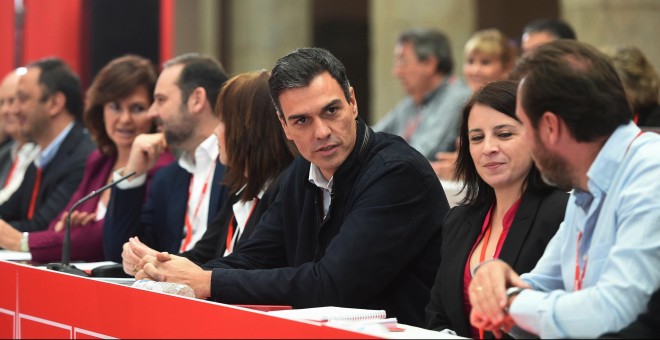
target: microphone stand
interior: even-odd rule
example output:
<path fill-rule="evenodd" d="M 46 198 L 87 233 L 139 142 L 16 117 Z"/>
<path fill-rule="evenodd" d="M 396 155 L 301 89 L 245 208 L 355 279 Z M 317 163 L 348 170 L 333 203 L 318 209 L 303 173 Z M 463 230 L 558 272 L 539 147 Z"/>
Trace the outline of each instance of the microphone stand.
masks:
<path fill-rule="evenodd" d="M 89 276 L 87 273 L 70 264 L 70 231 L 71 227 L 70 222 L 72 212 L 82 204 L 94 197 L 97 196 L 106 190 L 131 177 L 135 175 L 135 170 L 114 182 L 108 184 L 98 189 L 93 191 L 75 203 L 68 211 L 65 221 L 65 237 L 63 242 L 62 255 L 62 263 L 51 263 L 47 265 L 47 268 L 53 270 L 76 275 L 81 276 Z"/>

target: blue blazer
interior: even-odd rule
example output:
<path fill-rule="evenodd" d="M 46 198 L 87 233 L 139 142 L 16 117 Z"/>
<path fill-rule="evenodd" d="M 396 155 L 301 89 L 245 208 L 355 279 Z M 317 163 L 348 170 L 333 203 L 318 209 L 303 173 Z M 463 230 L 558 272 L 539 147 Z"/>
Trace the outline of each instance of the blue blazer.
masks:
<path fill-rule="evenodd" d="M 155 173 L 149 184 L 148 191 L 146 185 L 131 189 L 121 190 L 113 187 L 103 230 L 103 240 L 105 259 L 121 263 L 121 257 L 122 247 L 129 237 L 138 236 L 142 242 L 156 250 L 178 253 L 181 243 L 191 175 L 175 161 Z M 207 223 L 210 224 L 219 211 L 227 196 L 227 189 L 220 184 L 223 177 L 225 168 L 216 159 L 216 166 L 211 188 Z"/>

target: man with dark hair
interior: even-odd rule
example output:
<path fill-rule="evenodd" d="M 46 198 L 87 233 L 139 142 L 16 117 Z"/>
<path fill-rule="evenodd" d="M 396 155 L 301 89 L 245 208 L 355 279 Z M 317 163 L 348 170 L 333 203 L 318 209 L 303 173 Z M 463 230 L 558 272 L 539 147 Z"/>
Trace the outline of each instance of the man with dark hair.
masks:
<path fill-rule="evenodd" d="M 451 78 L 453 63 L 449 41 L 445 35 L 435 30 L 417 28 L 402 33 L 397 40 L 393 73 L 400 81 L 408 96 L 401 101 L 384 118 L 374 125 L 374 130 L 399 135 L 429 160 L 434 160 L 437 152 L 454 151 L 458 128 L 458 122 L 460 110 L 470 94 L 470 89 L 460 84 L 454 84 Z"/>
<path fill-rule="evenodd" d="M 21 132 L 39 146 L 41 151 L 27 169 L 21 185 L 5 203 L 0 206 L 0 248 L 27 250 L 28 232 L 45 230 L 50 222 L 66 205 L 82 179 L 86 158 L 96 148 L 78 119 L 81 115 L 82 107 L 80 80 L 62 60 L 51 58 L 46 58 L 27 65 L 27 73 L 18 80 L 16 96 L 18 114 Z M 13 228 L 22 233 L 8 232 L 5 228 Z"/>
<path fill-rule="evenodd" d="M 660 233 L 657 228 L 660 216 L 660 159 L 656 156 L 660 146 L 660 136 L 652 133 L 643 133 L 631 120 L 632 115 L 621 83 L 607 56 L 588 45 L 572 40 L 559 40 L 545 44 L 523 58 L 517 67 L 522 80 L 518 90 L 517 114 L 525 127 L 524 133 L 535 161 L 546 181 L 566 190 L 573 189 L 562 226 L 548 245 L 541 259 L 532 271 L 519 277 L 508 265 L 498 260 L 485 262 L 476 272 L 469 288 L 470 300 L 473 306 L 471 321 L 474 326 L 497 332 L 514 324 L 513 335 L 522 330 L 547 338 L 593 338 L 603 333 L 617 331 L 629 324 L 645 311 L 651 295 L 660 287 Z"/>
<path fill-rule="evenodd" d="M 569 24 L 562 20 L 558 19 L 542 19 L 531 22 L 524 28 L 521 43 L 523 54 L 545 43 L 559 39 L 565 39 L 576 40 L 576 34 Z"/>
<path fill-rule="evenodd" d="M 212 133 L 219 121 L 214 109 L 220 88 L 227 78 L 221 64 L 213 58 L 194 53 L 179 56 L 165 63 L 154 90 L 154 101 L 148 114 L 158 122 L 164 132 L 139 136 L 134 140 L 126 167 L 117 171 L 114 175 L 116 179 L 133 171 L 137 173 L 136 177 L 121 183 L 112 191 L 111 200 L 105 220 L 103 237 L 105 258 L 122 263 L 122 251 L 134 252 L 127 241 L 131 236 L 138 236 L 141 241 L 152 248 L 174 253 L 191 249 L 206 231 L 208 225 L 217 214 L 226 196 L 226 188 L 220 184 L 225 169 L 218 161 L 217 137 Z M 158 170 L 151 181 L 147 192 L 146 175 L 167 146 L 181 152 L 178 161 Z M 145 194 L 148 198 L 143 205 Z"/>
<path fill-rule="evenodd" d="M 256 304 L 286 304 L 298 308 L 330 305 L 348 307 L 382 309 L 401 322 L 421 326 L 424 322 L 424 311 L 439 263 L 438 248 L 440 244 L 442 220 L 449 207 L 442 188 L 428 162 L 398 137 L 374 132 L 359 119 L 357 101 L 342 63 L 326 50 L 315 48 L 297 49 L 277 61 L 269 81 L 271 94 L 286 136 L 295 143 L 302 156 L 297 158 L 282 179 L 278 197 L 256 227 L 252 236 L 228 256 L 205 263 L 206 271 L 186 259 L 162 253 L 142 258 L 143 270 L 135 277 L 185 283 L 192 287 L 197 298 L 208 298 L 225 303 Z"/>

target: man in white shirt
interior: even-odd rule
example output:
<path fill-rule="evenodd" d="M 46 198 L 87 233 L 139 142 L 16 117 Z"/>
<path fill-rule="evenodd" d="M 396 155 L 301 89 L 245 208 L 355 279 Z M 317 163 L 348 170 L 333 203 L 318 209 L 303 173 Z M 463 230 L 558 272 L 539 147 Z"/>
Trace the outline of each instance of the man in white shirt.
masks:
<path fill-rule="evenodd" d="M 159 123 L 162 132 L 138 136 L 133 144 L 127 166 L 115 172 L 115 179 L 134 171 L 137 175 L 114 188 L 106 217 L 103 240 L 106 258 L 121 263 L 122 245 L 127 242 L 129 237 L 137 236 L 151 248 L 174 253 L 191 249 L 206 231 L 207 225 L 216 215 L 226 196 L 226 189 L 220 185 L 225 168 L 218 162 L 217 137 L 212 133 L 219 121 L 214 112 L 214 107 L 219 90 L 227 78 L 219 62 L 207 56 L 192 53 L 177 57 L 165 63 L 156 85 L 153 103 L 148 113 Z M 178 161 L 157 171 L 147 188 L 146 173 L 153 166 L 160 155 L 169 146 L 179 155 Z"/>

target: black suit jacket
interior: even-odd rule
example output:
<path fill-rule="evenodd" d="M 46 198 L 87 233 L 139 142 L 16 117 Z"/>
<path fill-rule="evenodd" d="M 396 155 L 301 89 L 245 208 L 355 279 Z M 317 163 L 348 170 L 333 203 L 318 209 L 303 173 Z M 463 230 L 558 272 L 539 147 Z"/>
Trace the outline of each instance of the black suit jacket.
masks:
<path fill-rule="evenodd" d="M 447 214 L 443 227 L 443 237 L 441 249 L 441 262 L 431 294 L 431 300 L 426 309 L 427 327 L 438 331 L 448 328 L 454 330 L 458 335 L 470 337 L 469 318 L 464 309 L 463 288 L 464 271 L 470 251 L 476 242 L 490 206 L 475 207 L 459 206 L 454 208 Z M 524 273 L 532 270 L 543 253 L 547 244 L 554 235 L 563 219 L 568 198 L 568 193 L 555 190 L 545 195 L 541 195 L 527 191 L 523 194 L 522 200 L 503 245 L 499 258 L 512 266 L 517 273 Z M 491 333 L 486 333 L 484 337 L 493 337 Z"/>
<path fill-rule="evenodd" d="M 35 206 L 33 218 L 28 220 L 27 216 L 36 178 L 36 168 L 33 162 L 26 171 L 22 184 L 6 203 L 0 206 L 0 217 L 9 223 L 19 231 L 26 232 L 45 230 L 52 219 L 56 218 L 65 207 L 81 181 L 83 176 L 86 160 L 90 153 L 96 148 L 89 135 L 84 129 L 82 125 L 76 122 L 60 146 L 55 156 L 42 171 L 42 179 Z"/>
<path fill-rule="evenodd" d="M 226 240 L 229 224 L 234 215 L 233 210 L 233 206 L 238 200 L 238 196 L 234 195 L 227 199 L 223 207 L 213 222 L 208 226 L 207 230 L 203 236 L 195 245 L 191 250 L 179 254 L 200 265 L 217 258 L 223 257 L 226 249 Z M 270 185 L 260 200 L 259 200 L 242 233 L 234 246 L 234 250 L 245 240 L 249 238 L 260 220 L 262 215 L 266 212 L 274 201 L 280 191 L 279 176 Z"/>
<path fill-rule="evenodd" d="M 640 314 L 636 320 L 628 326 L 616 333 L 611 333 L 603 335 L 599 338 L 612 339 L 658 339 L 660 336 L 660 289 L 652 295 L 647 307 L 646 312 Z"/>
<path fill-rule="evenodd" d="M 166 251 L 174 254 L 179 251 L 183 234 L 191 175 L 176 162 L 157 170 L 149 184 L 130 189 L 119 189 L 115 186 L 112 190 L 111 197 L 105 219 L 103 233 L 104 254 L 107 260 L 121 263 L 122 246 L 131 237 L 137 235 L 143 243 L 159 251 Z M 225 168 L 216 159 L 216 165 L 211 187 L 207 223 L 207 227 L 213 221 L 227 196 L 227 188 L 221 184 Z"/>

